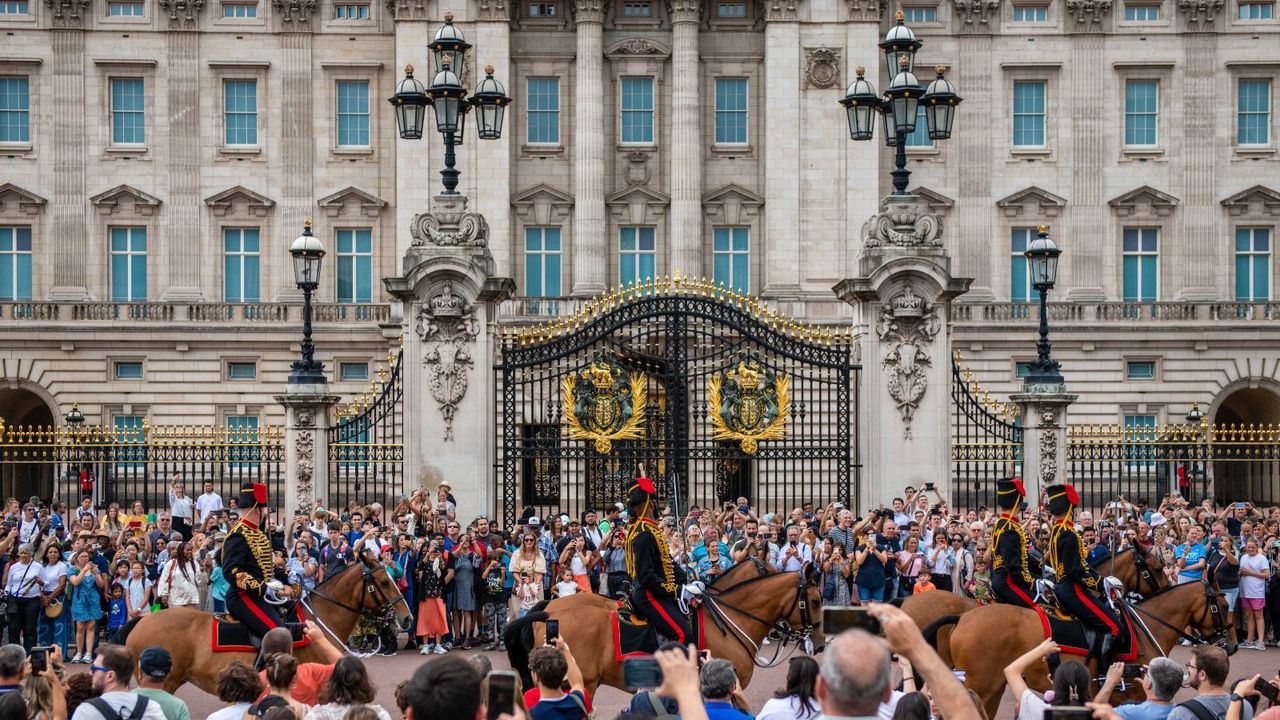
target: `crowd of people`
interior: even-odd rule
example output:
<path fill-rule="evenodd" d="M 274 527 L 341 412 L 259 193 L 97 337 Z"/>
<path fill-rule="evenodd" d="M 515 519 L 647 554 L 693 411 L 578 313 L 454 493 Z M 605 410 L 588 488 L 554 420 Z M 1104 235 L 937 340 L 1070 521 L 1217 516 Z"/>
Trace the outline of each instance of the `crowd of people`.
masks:
<path fill-rule="evenodd" d="M 570 514 L 526 509 L 512 526 L 465 510 L 445 482 L 392 502 L 329 508 L 321 501 L 291 514 L 269 510 L 261 527 L 270 539 L 275 576 L 305 595 L 367 550 L 378 557 L 414 612 L 414 624 L 404 636 L 390 623 L 365 622 L 333 653 L 336 661 L 347 650 L 393 654 L 406 649 L 442 656 L 455 649 L 501 650 L 507 619 L 522 616 L 543 600 L 580 593 L 624 597 L 632 584 L 626 556 L 628 509 L 621 503 Z M 85 665 L 94 677 L 124 648 L 107 641 L 128 620 L 168 607 L 193 607 L 223 614 L 229 586 L 218 561 L 223 543 L 240 518 L 235 496 L 225 501 L 208 482 L 192 497 L 177 476 L 170 481 L 168 508 L 147 508 L 140 502 L 96 508 L 88 498 L 72 508 L 57 502 L 7 500 L 0 525 L 5 649 L 57 648 L 53 665 L 65 673 L 73 664 Z M 819 569 L 824 604 L 883 603 L 920 592 L 952 592 L 992 602 L 993 529 L 999 510 L 982 506 L 954 508 L 932 483 L 908 487 L 883 505 L 859 511 L 841 504 L 804 502 L 793 508 L 756 508 L 745 497 L 713 507 L 661 508 L 656 522 L 674 564 L 688 577 L 711 585 L 735 563 L 753 557 L 782 572 L 798 572 L 810 562 Z M 1176 493 L 1155 503 L 1119 498 L 1094 512 L 1082 511 L 1074 519 L 1091 561 L 1136 545 L 1159 557 L 1171 582 L 1186 582 L 1210 575 L 1226 593 L 1245 649 L 1275 644 L 1280 613 L 1280 508 L 1258 508 L 1249 503 L 1189 503 Z M 1028 558 L 1044 567 L 1051 517 L 1034 500 L 1015 513 L 1026 535 Z M 242 717 L 264 694 L 291 697 L 265 675 L 258 686 L 244 678 L 226 694 L 245 707 L 224 717 Z M 773 719 L 817 717 L 819 706 L 813 698 L 759 711 Z M 352 707 L 369 703 L 355 670 L 347 667 L 338 696 Z M 797 660 L 787 687 L 821 686 L 822 672 Z M 704 693 L 724 691 L 725 674 L 712 663 Z M 572 658 L 566 646 L 540 653 L 550 664 L 542 674 L 555 680 L 557 662 L 549 653 Z M 311 703 L 289 700 L 295 717 L 322 705 L 317 694 Z M 27 679 L 72 692 L 68 685 L 56 685 L 44 671 Z M 1156 689 L 1162 671 L 1154 666 L 1147 677 Z M 147 676 L 146 656 L 129 660 Z M 942 714 L 936 701 L 924 711 Z M 345 717 L 332 711 L 312 717 Z"/>

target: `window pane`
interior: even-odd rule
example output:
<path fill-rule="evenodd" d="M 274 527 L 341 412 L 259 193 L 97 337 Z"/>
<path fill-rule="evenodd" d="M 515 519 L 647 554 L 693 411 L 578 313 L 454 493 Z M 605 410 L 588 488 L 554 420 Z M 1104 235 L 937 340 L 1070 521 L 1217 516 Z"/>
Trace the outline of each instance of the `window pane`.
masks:
<path fill-rule="evenodd" d="M 930 147 L 934 144 L 933 140 L 929 137 L 926 116 L 926 110 L 923 104 L 917 105 L 917 117 L 913 132 L 906 136 L 906 147 Z"/>
<path fill-rule="evenodd" d="M 224 107 L 225 145 L 257 145 L 257 103 L 256 80 L 224 80 Z"/>
<path fill-rule="evenodd" d="M 622 143 L 650 143 L 654 142 L 653 125 L 654 100 L 653 95 L 653 77 L 630 77 L 622 79 L 621 91 L 622 95 Z"/>
<path fill-rule="evenodd" d="M 715 86 L 715 142 L 719 144 L 741 144 L 747 142 L 747 117 L 748 113 L 747 78 L 717 78 Z"/>
<path fill-rule="evenodd" d="M 1265 145 L 1269 143 L 1270 127 L 1271 81 L 1267 79 L 1241 79 L 1238 84 L 1237 113 L 1237 143 L 1244 145 Z"/>
<path fill-rule="evenodd" d="M 27 77 L 0 77 L 0 142 L 25 143 L 30 142 L 29 121 L 29 82 Z"/>
<path fill-rule="evenodd" d="M 1014 83 L 1014 137 L 1013 141 L 1015 146 L 1043 146 L 1045 134 L 1044 130 L 1045 116 L 1045 83 L 1041 81 L 1019 81 Z"/>
<path fill-rule="evenodd" d="M 528 143 L 559 143 L 559 78 L 530 78 L 527 83 L 527 127 Z"/>
<path fill-rule="evenodd" d="M 1157 137 L 1158 87 L 1156 80 L 1130 80 L 1126 82 L 1125 117 L 1125 145 L 1155 145 Z"/>
<path fill-rule="evenodd" d="M 337 81 L 337 119 L 338 145 L 364 147 L 369 145 L 369 83 L 365 81 Z"/>
<path fill-rule="evenodd" d="M 144 86 L 142 78 L 111 78 L 111 101 L 112 139 L 113 143 L 143 143 L 145 139 L 144 104 Z"/>

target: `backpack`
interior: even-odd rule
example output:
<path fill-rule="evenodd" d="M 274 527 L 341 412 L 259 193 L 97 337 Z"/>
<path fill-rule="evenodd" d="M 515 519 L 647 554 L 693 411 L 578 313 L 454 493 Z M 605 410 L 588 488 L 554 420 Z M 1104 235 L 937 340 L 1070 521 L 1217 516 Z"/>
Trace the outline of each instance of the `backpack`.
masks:
<path fill-rule="evenodd" d="M 105 720 L 124 720 L 124 716 L 109 705 L 106 701 L 99 697 L 84 700 L 102 715 Z M 146 696 L 138 695 L 134 707 L 128 716 L 128 720 L 140 720 L 144 715 L 149 700 Z"/>
<path fill-rule="evenodd" d="M 673 714 L 668 713 L 665 705 L 658 694 L 651 690 L 646 690 L 641 693 L 651 705 L 655 716 L 655 720 L 678 720 L 678 716 Z"/>
<path fill-rule="evenodd" d="M 1184 708 L 1196 716 L 1197 720 L 1223 720 L 1226 714 L 1218 715 L 1209 710 L 1204 704 L 1193 698 L 1178 705 L 1177 707 Z"/>

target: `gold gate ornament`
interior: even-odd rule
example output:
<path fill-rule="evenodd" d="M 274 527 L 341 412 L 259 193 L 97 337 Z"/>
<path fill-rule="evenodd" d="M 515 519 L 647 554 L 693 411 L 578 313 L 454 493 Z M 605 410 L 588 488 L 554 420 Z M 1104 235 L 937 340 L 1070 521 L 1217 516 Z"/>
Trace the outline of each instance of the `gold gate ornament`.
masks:
<path fill-rule="evenodd" d="M 748 358 L 739 362 L 736 368 L 717 374 L 710 379 L 708 394 L 714 440 L 737 440 L 743 452 L 755 456 L 760 441 L 781 439 L 786 433 L 786 426 L 790 416 L 790 378 L 762 367 L 758 361 Z"/>
<path fill-rule="evenodd" d="M 627 373 L 615 363 L 596 359 L 584 370 L 565 377 L 562 381 L 562 398 L 563 412 L 569 427 L 569 438 L 576 440 L 593 440 L 595 452 L 603 455 L 611 455 L 613 441 L 643 438 L 647 398 L 645 375 L 638 372 Z"/>

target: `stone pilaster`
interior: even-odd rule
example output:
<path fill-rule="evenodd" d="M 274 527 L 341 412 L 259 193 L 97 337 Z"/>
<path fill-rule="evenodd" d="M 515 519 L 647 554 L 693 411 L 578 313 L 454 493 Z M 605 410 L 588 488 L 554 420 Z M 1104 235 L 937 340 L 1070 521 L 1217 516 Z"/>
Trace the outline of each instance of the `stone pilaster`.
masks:
<path fill-rule="evenodd" d="M 433 111 L 427 108 L 423 136 L 420 140 L 401 140 L 396 129 L 391 145 L 394 159 L 395 213 L 394 217 L 396 257 L 403 257 L 410 247 L 410 237 L 403 229 L 409 227 L 417 211 L 429 206 L 431 194 L 439 189 L 439 175 L 431 175 L 431 162 L 435 146 L 444 149 L 435 130 Z M 430 85 L 434 76 L 433 58 L 427 49 L 435 30 L 427 19 L 426 0 L 386 0 L 386 6 L 395 19 L 395 65 L 393 73 L 396 83 L 400 82 L 406 66 L 412 66 L 416 78 L 426 86 Z M 514 114 L 508 111 L 508 122 L 514 119 Z"/>
<path fill-rule="evenodd" d="M 800 131 L 771 132 L 764 149 L 766 211 L 765 260 L 763 271 L 763 294 L 775 297 L 797 297 L 801 289 L 800 255 L 793 240 L 800 236 L 800 188 L 802 180 L 800 165 Z M 801 128 L 801 40 L 795 0 L 766 0 L 765 57 L 765 87 L 763 96 L 770 99 L 765 104 L 765 128 Z"/>
<path fill-rule="evenodd" d="M 278 181 L 281 193 L 274 231 L 281 235 L 279 242 L 283 245 L 296 236 L 297 223 L 315 213 L 315 147 L 317 133 L 322 131 L 314 127 L 313 107 L 315 99 L 311 92 L 290 92 L 286 90 L 278 93 L 281 112 L 279 117 L 281 144 L 280 157 L 275 162 L 280 169 Z M 311 15 L 295 9 L 285 22 L 284 32 L 280 37 L 282 56 L 279 78 L 280 88 L 311 87 L 313 81 Z M 294 293 L 293 279 L 288 272 L 278 276 L 278 285 L 283 293 Z M 316 300 L 322 302 L 330 298 L 323 286 Z M 277 4 L 298 6 L 299 0 L 276 0 Z M 327 246 L 331 246 L 334 238 L 332 234 L 320 240 Z"/>
<path fill-rule="evenodd" d="M 602 292 L 607 286 L 609 258 L 606 228 L 604 157 L 606 158 L 603 107 L 603 0 L 575 0 L 574 5 L 577 38 L 574 129 L 574 171 L 573 277 L 572 292 L 576 295 L 592 295 Z"/>
<path fill-rule="evenodd" d="M 952 300 L 968 290 L 970 279 L 951 277 L 950 259 L 941 239 L 941 220 L 930 212 L 927 202 L 912 195 L 886 197 L 880 212 L 864 224 L 858 276 L 840 282 L 833 290 L 842 299 L 858 308 L 855 330 L 866 375 L 864 389 L 859 395 L 859 417 L 879 418 L 881 425 L 876 432 L 863 434 L 859 439 L 869 481 L 860 489 L 859 508 L 893 494 L 903 483 L 944 482 L 950 475 L 950 399 L 949 326 Z"/>
<path fill-rule="evenodd" d="M 50 300 L 77 301 L 90 299 L 88 268 L 97 266 L 84 259 L 99 255 L 89 247 L 90 216 L 86 214 L 85 198 L 108 188 L 101 186 L 87 187 L 85 169 L 87 162 L 86 143 L 67 139 L 86 137 L 85 119 L 93 116 L 82 112 L 42 113 L 51 123 L 49 130 L 53 193 L 48 206 L 51 228 L 54 285 L 49 292 Z M 56 108 L 84 107 L 85 93 L 85 34 L 80 28 L 87 3 L 79 0 L 61 1 L 48 2 L 56 29 L 51 32 L 53 56 L 51 67 L 53 79 L 50 106 Z M 103 286 L 102 295 L 110 292 Z"/>
<path fill-rule="evenodd" d="M 1027 387 L 1024 392 L 1011 395 L 1010 400 L 1021 407 L 1023 422 L 1023 444 L 1022 477 L 1029 502 L 1034 506 L 1046 486 L 1067 481 L 1067 407 L 1079 397 L 1066 393 L 1063 385 Z M 1104 498 L 1081 498 L 1086 507 L 1100 505 Z"/>
<path fill-rule="evenodd" d="M 167 128 L 168 195 L 166 209 L 161 218 L 168 238 L 201 236 L 203 204 L 200 197 L 200 171 L 201 153 L 191 151 L 200 145 L 199 101 L 198 82 L 168 82 L 167 89 L 170 122 Z M 203 263 L 204 249 L 199 242 L 166 242 L 163 247 L 168 279 L 162 298 L 167 301 L 201 301 L 207 289 L 217 299 L 216 284 L 202 289 Z M 167 68 L 173 78 L 199 77 L 200 33 L 194 31 L 199 8 L 193 2 L 169 2 L 170 30 L 165 36 L 167 43 Z"/>
<path fill-rule="evenodd" d="M 489 229 L 484 217 L 467 211 L 466 196 L 435 196 L 431 212 L 416 215 L 410 227 L 411 244 L 403 259 L 403 276 L 383 279 L 389 294 L 404 303 L 404 387 L 417 390 L 404 393 L 405 472 L 409 485 L 431 487 L 448 478 L 461 505 L 468 507 L 492 507 L 492 443 L 479 441 L 492 436 L 494 425 L 493 386 L 486 380 L 493 361 L 492 323 L 498 305 L 515 290 L 512 279 L 495 276 L 496 265 L 488 247 Z"/>
<path fill-rule="evenodd" d="M 1069 121 L 1072 126 L 1069 163 L 1076 169 L 1071 174 L 1070 212 L 1067 220 L 1072 243 L 1070 257 L 1060 266 L 1064 274 L 1058 285 L 1067 289 L 1066 299 L 1076 301 L 1100 301 L 1107 297 L 1107 289 L 1099 283 L 1105 275 L 1104 268 L 1114 267 L 1110 257 L 1117 239 L 1109 234 L 1108 211 L 1104 195 L 1105 137 L 1104 119 L 1100 113 L 1072 113 Z M 1093 32 L 1076 36 L 1071 47 L 1071 71 L 1060 75 L 1073 103 L 1088 102 L 1088 98 L 1096 98 L 1097 84 L 1089 81 L 1089 72 L 1095 78 L 1105 75 L 1104 35 Z"/>
<path fill-rule="evenodd" d="M 960 112 L 956 130 L 961 180 L 955 210 L 956 246 L 962 271 L 974 275 L 974 285 L 966 301 L 992 300 L 996 298 L 995 278 L 1004 276 L 998 270 L 997 257 L 1003 260 L 1007 252 L 999 239 L 995 226 L 995 209 L 991 203 L 994 166 L 998 161 L 995 157 L 993 133 L 981 127 L 970 127 L 966 112 Z M 978 114 L 990 112 L 993 87 L 1003 82 L 992 56 L 993 39 L 980 3 L 970 3 L 959 42 L 960 57 L 956 67 L 956 82 L 964 91 L 967 112 L 972 112 L 975 126 L 986 124 L 987 118 Z"/>
<path fill-rule="evenodd" d="M 476 209 L 490 225 L 490 249 L 497 263 L 497 273 L 504 276 L 513 274 L 511 269 L 512 255 L 511 244 L 512 232 L 511 141 L 517 135 L 521 114 L 507 107 L 502 136 L 495 140 L 475 141 L 474 116 L 468 119 L 467 146 L 473 149 L 476 169 L 472 186 L 476 188 Z M 485 77 L 484 65 L 494 65 L 494 76 L 507 87 L 508 94 L 514 94 L 510 84 L 514 78 L 510 56 L 510 25 L 504 0 L 483 0 L 480 10 L 480 18 L 476 25 L 475 45 L 481 58 L 468 72 L 473 80 L 467 90 L 474 91 L 476 85 Z"/>
<path fill-rule="evenodd" d="M 328 486 L 328 432 L 331 420 L 331 409 L 339 399 L 338 395 L 330 394 L 327 383 L 312 384 L 289 384 L 285 394 L 275 396 L 275 400 L 285 408 L 286 485 L 282 506 L 290 514 L 300 508 L 311 509 L 318 488 L 323 492 Z"/>
<path fill-rule="evenodd" d="M 1218 218 L 1221 212 L 1216 203 L 1215 194 L 1218 185 L 1217 164 L 1219 153 L 1212 142 L 1203 141 L 1214 136 L 1217 123 L 1212 113 L 1184 112 L 1182 116 L 1184 129 L 1182 136 L 1187 139 L 1181 151 L 1184 195 L 1178 218 L 1181 222 L 1185 273 L 1177 299 L 1191 301 L 1217 300 L 1221 297 L 1216 280 L 1221 267 L 1229 262 L 1224 256 Z M 1217 70 L 1211 63 L 1187 62 L 1182 82 L 1183 106 L 1187 108 L 1213 107 L 1222 101 L 1214 99 L 1221 94 L 1221 87 L 1215 76 Z M 1187 58 L 1215 57 L 1217 34 L 1195 32 L 1184 36 Z"/>
<path fill-rule="evenodd" d="M 671 3 L 673 46 L 672 76 L 673 80 L 671 176 L 671 249 L 669 269 L 694 277 L 703 276 L 702 214 L 703 172 L 700 93 L 699 28 L 701 0 L 675 0 Z"/>

